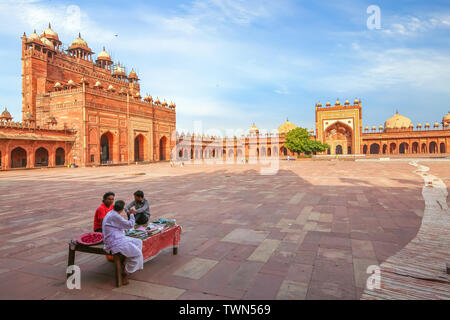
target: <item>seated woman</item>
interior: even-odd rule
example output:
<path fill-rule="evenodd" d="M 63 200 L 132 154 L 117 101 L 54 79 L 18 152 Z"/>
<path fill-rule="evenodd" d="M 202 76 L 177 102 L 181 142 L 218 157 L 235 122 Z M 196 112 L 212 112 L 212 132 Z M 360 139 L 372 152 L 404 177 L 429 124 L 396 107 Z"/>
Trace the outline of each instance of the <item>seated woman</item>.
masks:
<path fill-rule="evenodd" d="M 125 231 L 134 228 L 135 224 L 135 218 L 134 214 L 128 214 L 128 220 L 119 215 L 124 212 L 125 201 L 119 200 L 115 202 L 113 210 L 108 213 L 104 219 L 102 227 L 103 231 L 104 250 L 113 254 L 119 253 L 125 257 L 122 272 L 123 279 L 122 281 L 124 285 L 129 284 L 128 276 L 138 270 L 143 269 L 142 240 L 125 236 Z"/>

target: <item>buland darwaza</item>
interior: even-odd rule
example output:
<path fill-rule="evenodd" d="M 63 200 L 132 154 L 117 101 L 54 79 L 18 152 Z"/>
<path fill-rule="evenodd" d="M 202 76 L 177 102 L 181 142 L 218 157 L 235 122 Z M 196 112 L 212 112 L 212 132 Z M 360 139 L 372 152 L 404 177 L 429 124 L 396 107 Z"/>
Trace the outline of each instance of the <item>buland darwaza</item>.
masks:
<path fill-rule="evenodd" d="M 50 26 L 39 35 L 34 31 L 28 38 L 25 33 L 22 37 L 22 122 L 14 122 L 6 108 L 0 119 L 0 155 L 2 169 L 65 165 L 72 164 L 82 166 L 105 164 L 164 160 L 170 158 L 170 150 L 175 144 L 172 135 L 176 126 L 175 104 L 155 99 L 148 95 L 142 100 L 138 75 L 133 69 L 128 75 L 126 69 L 119 63 L 115 64 L 103 47 L 94 62 L 94 53 L 80 34 L 67 49 L 63 49 L 57 33 Z"/>

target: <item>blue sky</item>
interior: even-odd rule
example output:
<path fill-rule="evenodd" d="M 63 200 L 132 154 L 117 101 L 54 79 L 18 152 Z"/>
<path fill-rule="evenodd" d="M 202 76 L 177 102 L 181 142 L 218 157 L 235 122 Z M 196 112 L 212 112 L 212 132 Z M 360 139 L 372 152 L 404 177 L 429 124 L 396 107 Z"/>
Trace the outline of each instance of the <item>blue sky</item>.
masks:
<path fill-rule="evenodd" d="M 270 131 L 288 119 L 299 126 L 314 128 L 314 105 L 318 102 L 362 98 L 364 126 L 380 125 L 398 109 L 400 113 L 411 118 L 414 124 L 439 121 L 450 109 L 450 1 L 439 0 L 429 1 L 364 1 L 342 0 L 338 1 L 242 0 L 140 1 L 20 1 L 0 0 L 0 59 L 4 62 L 0 78 L 0 108 L 7 106 L 17 121 L 21 119 L 21 82 L 20 37 L 25 31 L 29 36 L 35 27 L 40 34 L 50 21 L 64 44 L 69 45 L 79 32 L 97 54 L 104 45 L 115 61 L 119 60 L 130 69 L 134 67 L 141 79 L 141 92 L 177 102 L 177 126 L 179 130 L 192 132 L 201 123 L 201 128 L 208 133 L 234 134 L 248 129 L 254 121 L 260 129 Z M 366 24 L 369 14 L 365 11 L 369 5 L 379 5 L 381 12 L 381 30 L 369 30 Z"/>

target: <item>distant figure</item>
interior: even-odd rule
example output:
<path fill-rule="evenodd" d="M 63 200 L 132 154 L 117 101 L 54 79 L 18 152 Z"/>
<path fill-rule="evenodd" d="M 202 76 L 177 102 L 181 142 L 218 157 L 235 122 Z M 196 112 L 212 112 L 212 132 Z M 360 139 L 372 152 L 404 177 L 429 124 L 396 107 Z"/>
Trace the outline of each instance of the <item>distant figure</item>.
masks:
<path fill-rule="evenodd" d="M 150 209 L 149 202 L 144 196 L 144 195 L 143 191 L 139 190 L 134 193 L 134 198 L 135 200 L 130 203 L 126 206 L 125 211 L 128 214 L 135 214 L 136 216 L 136 223 L 139 224 L 145 224 L 149 221 L 150 215 Z"/>
<path fill-rule="evenodd" d="M 114 205 L 113 210 L 108 213 L 104 219 L 102 225 L 104 246 L 104 250 L 114 255 L 119 253 L 124 257 L 123 262 L 122 279 L 123 285 L 127 285 L 129 283 L 128 276 L 138 270 L 144 269 L 143 268 L 142 240 L 126 236 L 124 231 L 135 228 L 135 215 L 132 213 L 128 214 L 128 221 L 120 215 L 124 210 L 125 202 L 121 200 L 117 200 Z"/>
<path fill-rule="evenodd" d="M 289 162 L 290 160 L 290 156 L 288 154 L 287 159 Z"/>
<path fill-rule="evenodd" d="M 103 199 L 102 203 L 97 209 L 94 216 L 94 227 L 93 225 L 94 232 L 102 232 L 102 223 L 104 218 L 109 211 L 113 210 L 113 206 L 115 194 L 112 192 L 108 192 L 103 195 Z"/>
<path fill-rule="evenodd" d="M 173 160 L 170 160 L 170 166 L 173 167 L 174 167 L 174 163 Z"/>
<path fill-rule="evenodd" d="M 184 162 L 181 162 L 180 167 L 184 167 Z"/>

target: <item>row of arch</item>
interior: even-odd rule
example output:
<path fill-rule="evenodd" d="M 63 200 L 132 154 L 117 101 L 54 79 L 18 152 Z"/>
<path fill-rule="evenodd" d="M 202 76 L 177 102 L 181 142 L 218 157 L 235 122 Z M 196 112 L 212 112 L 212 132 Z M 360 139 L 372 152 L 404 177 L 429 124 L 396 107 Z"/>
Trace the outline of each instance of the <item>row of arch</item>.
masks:
<path fill-rule="evenodd" d="M 221 158 L 224 157 L 233 158 L 235 155 L 234 149 L 228 149 L 228 153 L 226 149 L 222 150 L 218 148 L 208 148 L 201 151 L 200 149 L 196 149 L 180 148 L 177 155 L 179 160 L 207 159 Z M 239 148 L 236 153 L 236 157 L 241 158 L 243 157 L 243 149 Z"/>
<path fill-rule="evenodd" d="M 223 158 L 244 158 L 244 148 L 238 148 L 236 151 L 232 148 L 228 149 L 216 148 L 203 148 L 203 150 L 198 149 L 194 148 L 184 148 L 182 147 L 178 149 L 178 155 L 177 153 L 178 160 L 189 160 Z M 262 147 L 260 148 L 256 148 L 256 156 L 259 158 L 263 158 L 275 156 L 278 156 L 278 147 Z M 281 147 L 280 150 L 282 154 L 286 156 L 289 153 L 285 147 Z"/>
<path fill-rule="evenodd" d="M 101 135 L 100 140 L 100 162 L 104 164 L 112 162 L 114 158 L 114 135 L 108 131 Z M 147 138 L 142 134 L 138 134 L 134 139 L 134 161 L 139 162 L 143 161 L 150 160 L 150 154 L 148 151 L 148 146 Z M 162 136 L 159 141 L 159 160 L 166 160 L 167 156 L 167 148 L 168 140 L 166 136 Z M 91 162 L 93 162 L 94 157 L 91 156 Z"/>
<path fill-rule="evenodd" d="M 28 153 L 24 148 L 20 147 L 15 147 L 11 152 L 10 164 L 11 168 L 26 168 L 28 165 Z M 34 156 L 34 167 L 48 167 L 50 158 L 49 155 L 49 151 L 44 147 L 40 147 L 35 150 Z M 62 147 L 56 148 L 55 157 L 55 166 L 61 166 L 65 165 L 65 151 Z"/>
<path fill-rule="evenodd" d="M 431 154 L 440 153 L 445 153 L 447 152 L 445 143 L 441 142 L 439 145 L 433 141 L 428 144 L 424 143 L 414 142 L 410 145 L 405 142 L 400 143 L 397 148 L 397 144 L 393 142 L 389 144 L 385 144 L 381 147 L 379 143 L 373 143 L 369 145 L 363 145 L 363 153 L 366 154 L 410 154 L 427 153 Z"/>

